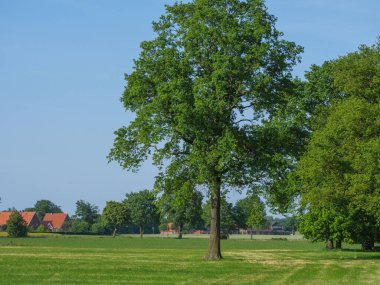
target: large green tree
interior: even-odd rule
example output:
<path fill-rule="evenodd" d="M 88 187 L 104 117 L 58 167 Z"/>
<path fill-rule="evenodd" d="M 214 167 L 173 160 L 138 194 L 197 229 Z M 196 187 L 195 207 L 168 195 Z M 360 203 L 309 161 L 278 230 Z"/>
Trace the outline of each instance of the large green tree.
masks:
<path fill-rule="evenodd" d="M 124 203 L 117 202 L 113 201 L 107 201 L 106 204 L 105 208 L 103 210 L 102 217 L 105 219 L 106 223 L 113 227 L 113 232 L 112 234 L 115 238 L 118 227 L 120 227 L 124 225 L 127 225 L 130 221 L 130 212 L 128 206 Z"/>
<path fill-rule="evenodd" d="M 326 238 L 331 245 L 335 237 L 339 246 L 342 238 L 348 241 L 362 242 L 364 249 L 373 247 L 373 237 L 377 230 L 378 213 L 379 193 L 375 190 L 377 186 L 378 164 L 378 113 L 380 94 L 380 41 L 372 46 L 360 46 L 358 51 L 350 53 L 336 60 L 326 62 L 321 66 L 313 66 L 306 76 L 307 81 L 304 85 L 303 104 L 303 109 L 308 119 L 307 128 L 313 131 L 307 150 L 297 167 L 297 171 L 288 176 L 288 189 L 293 194 L 302 194 L 302 205 L 308 213 L 302 218 L 301 229 L 305 234 L 314 239 Z"/>
<path fill-rule="evenodd" d="M 155 222 L 158 218 L 158 210 L 155 204 L 155 197 L 152 191 L 146 190 L 141 190 L 143 191 L 128 193 L 126 194 L 126 198 L 124 201 L 128 207 L 130 213 L 131 223 L 139 226 L 140 232 L 140 236 L 142 239 L 144 232 L 144 228 L 148 223 Z"/>
<path fill-rule="evenodd" d="M 109 155 L 109 160 L 116 160 L 124 169 L 137 170 L 143 161 L 152 156 L 154 164 L 163 168 L 179 161 L 192 170 L 197 184 L 207 188 L 210 195 L 211 231 L 207 259 L 218 259 L 222 257 L 220 249 L 220 197 L 222 189 L 243 189 L 255 183 L 263 183 L 271 180 L 292 163 L 294 155 L 298 155 L 295 139 L 302 130 L 297 128 L 285 107 L 294 88 L 290 73 L 302 49 L 295 44 L 282 39 L 282 33 L 275 28 L 275 17 L 269 14 L 263 0 L 194 0 L 187 3 L 178 3 L 166 7 L 166 14 L 152 25 L 157 38 L 142 43 L 140 57 L 134 63 L 134 71 L 125 77 L 127 82 L 122 101 L 125 108 L 135 114 L 135 119 L 115 132 L 116 137 Z"/>
<path fill-rule="evenodd" d="M 93 224 L 99 220 L 100 216 L 98 206 L 92 204 L 83 200 L 78 200 L 76 203 L 76 207 L 75 216 L 74 214 L 73 220 L 77 219 L 88 224 L 88 228 L 90 228 L 92 224 Z"/>
<path fill-rule="evenodd" d="M 372 248 L 377 229 L 380 224 L 379 214 L 380 208 L 380 122 L 380 104 L 369 102 L 362 98 L 352 97 L 332 107 L 329 111 L 330 115 L 327 119 L 324 127 L 313 133 L 310 143 L 305 154 L 301 159 L 297 167 L 297 173 L 302 186 L 302 204 L 309 213 L 309 218 L 305 220 L 310 224 L 310 218 L 314 219 L 316 227 L 320 223 L 333 223 L 338 219 L 348 226 L 333 227 L 339 231 L 332 231 L 330 226 L 326 225 L 328 236 L 341 235 L 349 238 L 356 242 L 361 242 L 364 249 L 368 249 L 368 243 Z"/>
<path fill-rule="evenodd" d="M 29 208 L 24 210 L 27 211 L 35 211 L 40 220 L 42 220 L 46 213 L 62 213 L 60 206 L 58 206 L 49 200 L 38 200 L 35 204 L 33 208 Z"/>

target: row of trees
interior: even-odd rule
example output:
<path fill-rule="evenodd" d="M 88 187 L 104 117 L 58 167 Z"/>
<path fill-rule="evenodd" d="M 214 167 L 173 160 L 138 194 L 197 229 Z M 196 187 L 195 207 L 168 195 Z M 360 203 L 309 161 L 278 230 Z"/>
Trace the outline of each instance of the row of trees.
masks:
<path fill-rule="evenodd" d="M 210 208 L 209 203 L 203 203 L 203 195 L 198 191 L 187 191 L 182 193 L 180 189 L 172 192 L 174 196 L 168 197 L 168 191 L 159 196 L 153 191 L 145 190 L 126 194 L 126 198 L 122 202 L 108 201 L 100 215 L 98 207 L 82 200 L 76 201 L 76 209 L 74 214 L 61 230 L 63 232 L 81 234 L 87 233 L 100 234 L 113 234 L 114 237 L 118 231 L 125 233 L 132 233 L 139 232 L 142 237 L 146 228 L 151 232 L 167 229 L 167 225 L 171 222 L 178 233 L 180 239 L 184 231 L 197 230 L 209 230 Z M 273 218 L 266 216 L 264 203 L 256 196 L 250 196 L 237 201 L 235 205 L 228 202 L 226 198 L 222 195 L 221 204 L 221 228 L 227 233 L 242 228 L 268 229 Z M 62 213 L 61 208 L 49 200 L 38 200 L 33 207 L 24 209 L 24 211 L 35 211 L 41 218 L 47 213 Z M 289 231 L 294 230 L 294 226 L 285 219 L 276 219 Z M 16 226 L 13 222 L 21 220 L 19 218 L 14 220 L 10 218 L 12 225 L 7 229 L 12 231 L 12 227 L 25 227 L 24 222 Z M 43 231 L 47 230 L 41 225 L 36 231 Z M 13 209 L 14 213 L 18 214 L 17 210 Z"/>
<path fill-rule="evenodd" d="M 113 235 L 119 230 L 128 225 L 133 227 L 137 227 L 142 238 L 146 227 L 158 225 L 160 230 L 166 230 L 168 223 L 172 223 L 178 234 L 178 238 L 182 238 L 183 232 L 198 229 L 206 230 L 210 228 L 210 208 L 209 203 L 202 204 L 203 196 L 199 191 L 186 191 L 182 193 L 182 189 L 178 189 L 169 196 L 169 192 L 165 192 L 158 196 L 152 191 L 144 190 L 137 192 L 126 194 L 126 199 L 122 202 L 108 201 L 103 211 L 102 216 L 104 224 L 112 227 Z M 237 201 L 235 205 L 227 201 L 223 196 L 221 200 L 221 228 L 226 232 L 242 228 L 253 228 L 257 229 L 268 228 L 274 219 L 266 216 L 265 206 L 258 196 L 250 196 Z M 294 218 L 285 218 L 283 219 L 277 219 L 285 228 L 289 232 L 295 230 L 296 224 Z"/>

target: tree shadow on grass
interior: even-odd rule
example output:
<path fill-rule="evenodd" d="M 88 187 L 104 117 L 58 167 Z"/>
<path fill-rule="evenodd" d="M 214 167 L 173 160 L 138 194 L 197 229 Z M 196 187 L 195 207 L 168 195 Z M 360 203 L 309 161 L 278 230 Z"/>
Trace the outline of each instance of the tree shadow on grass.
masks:
<path fill-rule="evenodd" d="M 341 251 L 346 252 L 356 252 L 367 253 L 371 253 L 380 252 L 380 246 L 375 246 L 373 250 L 369 251 L 366 251 L 361 249 L 357 249 L 345 248 L 341 249 Z"/>

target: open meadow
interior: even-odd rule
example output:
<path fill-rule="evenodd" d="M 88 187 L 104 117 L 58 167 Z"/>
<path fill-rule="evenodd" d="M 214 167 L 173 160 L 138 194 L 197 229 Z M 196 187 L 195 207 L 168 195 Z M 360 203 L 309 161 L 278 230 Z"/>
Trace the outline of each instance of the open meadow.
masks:
<path fill-rule="evenodd" d="M 344 245 L 350 248 L 340 251 L 326 251 L 322 243 L 312 243 L 302 240 L 267 240 L 231 239 L 222 241 L 222 251 L 224 259 L 220 261 L 205 261 L 203 257 L 207 249 L 208 239 L 202 238 L 187 238 L 180 240 L 174 238 L 144 237 L 143 239 L 123 236 L 114 238 L 94 236 L 53 236 L 49 237 L 35 237 L 12 239 L 0 236 L 0 284 L 280 284 L 380 284 L 380 252 L 361 252 L 356 245 Z"/>

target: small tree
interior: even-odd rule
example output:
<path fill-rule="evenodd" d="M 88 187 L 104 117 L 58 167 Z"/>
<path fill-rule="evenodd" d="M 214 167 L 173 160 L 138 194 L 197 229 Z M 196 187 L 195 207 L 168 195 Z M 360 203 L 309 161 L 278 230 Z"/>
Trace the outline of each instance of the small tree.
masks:
<path fill-rule="evenodd" d="M 36 231 L 37 229 L 37 232 L 42 233 L 46 231 L 45 226 L 42 224 L 41 224 L 37 227 Z"/>
<path fill-rule="evenodd" d="M 254 195 L 253 195 L 249 197 L 249 201 L 251 206 L 250 212 L 248 217 L 246 223 L 250 228 L 251 226 L 251 240 L 252 238 L 252 231 L 254 227 L 262 227 L 265 223 L 266 222 L 265 218 L 266 214 L 265 210 L 265 206 L 258 196 Z"/>
<path fill-rule="evenodd" d="M 100 216 L 98 207 L 82 200 L 80 200 L 76 202 L 76 209 L 74 219 L 79 219 L 88 223 L 90 226 L 98 220 Z"/>
<path fill-rule="evenodd" d="M 130 212 L 127 205 L 124 203 L 117 202 L 111 201 L 107 201 L 104 209 L 102 214 L 105 220 L 109 225 L 113 227 L 113 237 L 115 237 L 116 236 L 117 228 L 121 226 L 126 225 L 130 219 Z"/>
<path fill-rule="evenodd" d="M 173 222 L 178 229 L 178 238 L 181 239 L 184 227 L 191 228 L 203 226 L 202 215 L 202 200 L 203 198 L 202 193 L 196 190 L 194 181 L 190 174 L 190 171 L 182 165 L 175 165 L 178 167 L 173 167 L 169 168 L 166 174 L 156 178 L 155 189 L 162 194 L 157 201 L 157 203 L 161 216 L 162 223 L 165 219 L 168 222 Z"/>
<path fill-rule="evenodd" d="M 157 218 L 157 209 L 155 205 L 155 198 L 152 192 L 148 190 L 143 190 L 138 192 L 126 194 L 126 198 L 124 202 L 125 202 L 130 210 L 131 220 L 132 223 L 139 226 L 140 230 L 140 237 L 142 238 L 144 233 L 144 229 L 145 225 Z"/>
<path fill-rule="evenodd" d="M 27 236 L 27 232 L 28 230 L 27 225 L 20 213 L 16 212 L 12 212 L 7 222 L 7 228 L 8 236 L 11 237 L 25 237 Z"/>

